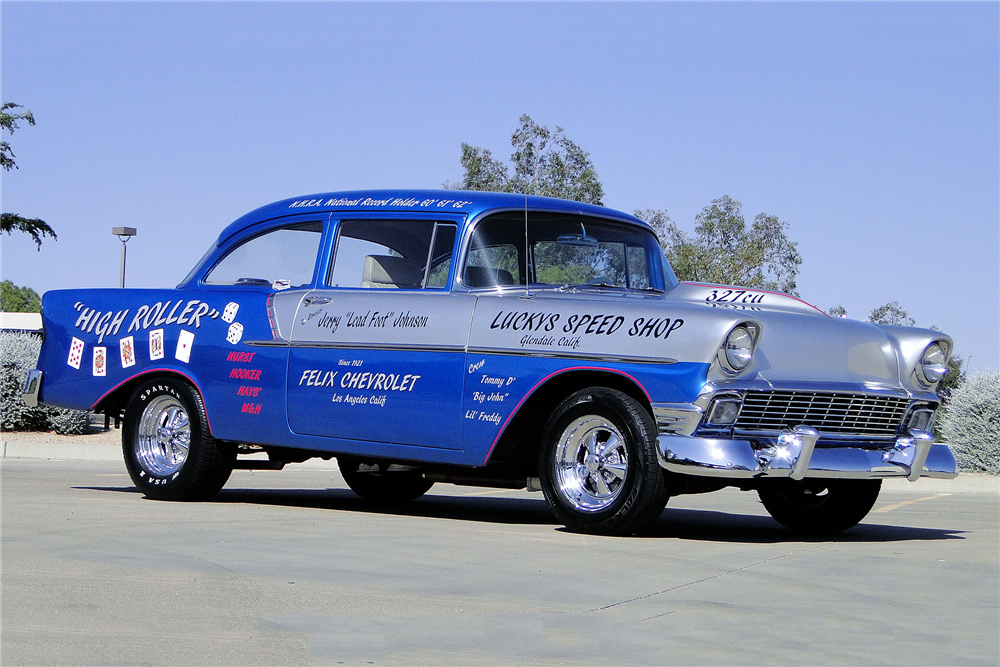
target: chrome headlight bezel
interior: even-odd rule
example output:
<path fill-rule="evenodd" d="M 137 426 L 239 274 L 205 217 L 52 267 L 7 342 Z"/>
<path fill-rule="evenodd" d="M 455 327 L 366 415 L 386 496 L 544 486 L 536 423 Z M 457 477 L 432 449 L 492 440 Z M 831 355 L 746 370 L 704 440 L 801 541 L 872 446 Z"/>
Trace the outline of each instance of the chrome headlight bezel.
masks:
<path fill-rule="evenodd" d="M 938 340 L 930 343 L 921 354 L 920 360 L 916 368 L 918 377 L 923 385 L 928 387 L 935 384 L 945 377 L 950 369 L 948 363 L 950 356 L 949 346 L 945 340 Z"/>
<path fill-rule="evenodd" d="M 751 322 L 743 322 L 733 327 L 727 334 L 718 354 L 718 358 L 721 366 L 728 374 L 737 375 L 747 370 L 751 365 L 759 337 L 760 330 L 759 326 Z"/>

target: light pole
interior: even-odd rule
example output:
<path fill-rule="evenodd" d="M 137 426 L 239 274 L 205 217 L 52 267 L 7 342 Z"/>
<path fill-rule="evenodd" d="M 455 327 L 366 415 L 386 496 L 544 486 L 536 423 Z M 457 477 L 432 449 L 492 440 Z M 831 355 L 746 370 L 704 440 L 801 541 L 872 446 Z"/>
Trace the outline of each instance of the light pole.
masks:
<path fill-rule="evenodd" d="M 113 227 L 112 233 L 117 236 L 122 243 L 121 249 L 120 272 L 120 287 L 125 288 L 126 252 L 126 244 L 131 237 L 136 236 L 137 232 L 136 228 L 128 227 Z"/>

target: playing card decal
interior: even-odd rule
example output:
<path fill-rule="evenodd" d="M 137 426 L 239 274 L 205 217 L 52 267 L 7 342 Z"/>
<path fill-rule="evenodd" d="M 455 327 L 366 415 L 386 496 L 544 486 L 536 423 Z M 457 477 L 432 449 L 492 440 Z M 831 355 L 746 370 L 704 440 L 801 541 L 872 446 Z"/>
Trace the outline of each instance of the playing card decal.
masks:
<path fill-rule="evenodd" d="M 136 362 L 134 348 L 134 341 L 132 336 L 129 336 L 119 341 L 119 346 L 122 368 L 127 368 L 133 366 Z"/>
<path fill-rule="evenodd" d="M 93 376 L 106 376 L 107 370 L 106 347 L 95 347 L 93 350 Z"/>
<path fill-rule="evenodd" d="M 149 332 L 149 356 L 150 360 L 158 360 L 164 358 L 164 334 L 163 329 L 157 329 Z"/>
<path fill-rule="evenodd" d="M 176 359 L 185 363 L 189 363 L 194 339 L 194 333 L 182 329 L 179 335 L 175 355 Z"/>
<path fill-rule="evenodd" d="M 80 369 L 82 358 L 85 345 L 83 341 L 73 336 L 68 357 L 67 364 L 75 369 Z"/>

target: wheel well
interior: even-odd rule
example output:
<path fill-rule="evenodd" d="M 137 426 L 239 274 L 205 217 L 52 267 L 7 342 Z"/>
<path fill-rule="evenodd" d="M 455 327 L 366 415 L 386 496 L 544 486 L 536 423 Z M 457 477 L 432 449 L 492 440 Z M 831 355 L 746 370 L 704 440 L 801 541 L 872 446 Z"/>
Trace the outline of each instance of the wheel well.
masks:
<path fill-rule="evenodd" d="M 523 470 L 529 476 L 537 476 L 537 454 L 549 417 L 560 403 L 574 392 L 589 387 L 599 386 L 619 390 L 636 400 L 648 411 L 653 412 L 648 396 L 638 383 L 629 377 L 615 372 L 595 370 L 565 371 L 549 379 L 530 395 L 511 420 L 497 444 L 487 465 L 502 464 L 513 465 Z"/>
<path fill-rule="evenodd" d="M 138 386 L 150 380 L 161 378 L 171 378 L 181 380 L 193 386 L 195 390 L 201 395 L 204 402 L 204 397 L 199 387 L 186 376 L 181 373 L 166 371 L 157 371 L 151 373 L 141 374 L 134 377 L 117 387 L 97 402 L 91 410 L 113 417 L 121 417 L 131 397 Z"/>

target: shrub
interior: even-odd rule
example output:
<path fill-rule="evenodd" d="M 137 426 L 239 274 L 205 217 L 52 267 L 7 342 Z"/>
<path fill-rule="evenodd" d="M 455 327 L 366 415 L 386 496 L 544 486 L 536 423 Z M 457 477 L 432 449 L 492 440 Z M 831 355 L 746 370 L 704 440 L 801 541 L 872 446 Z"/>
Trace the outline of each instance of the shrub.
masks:
<path fill-rule="evenodd" d="M 0 332 L 0 429 L 8 431 L 43 431 L 52 430 L 60 434 L 86 434 L 89 430 L 91 412 L 39 405 L 33 408 L 26 405 L 21 398 L 21 391 L 29 370 L 35 367 L 41 346 L 41 339 L 36 335 L 21 333 Z"/>
<path fill-rule="evenodd" d="M 951 447 L 962 470 L 1000 474 L 1000 372 L 991 370 L 974 376 L 969 376 L 954 389 L 942 425 L 942 433 Z"/>

